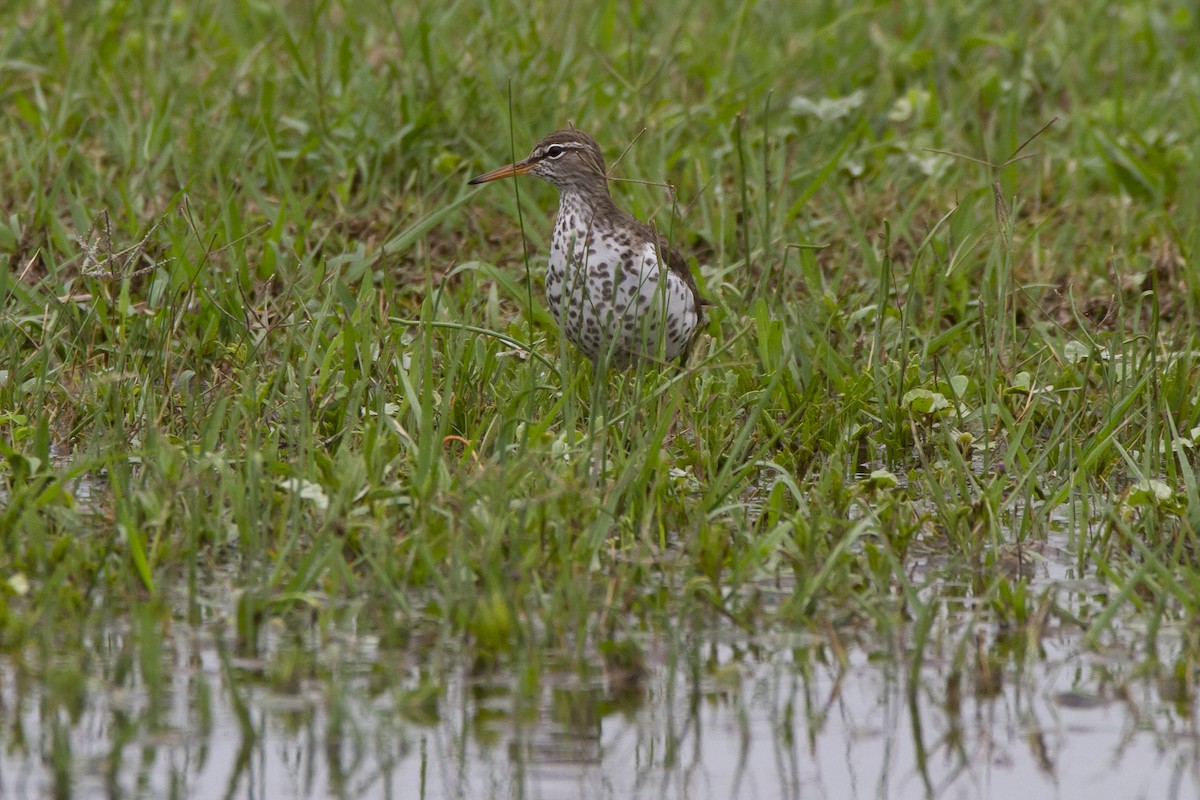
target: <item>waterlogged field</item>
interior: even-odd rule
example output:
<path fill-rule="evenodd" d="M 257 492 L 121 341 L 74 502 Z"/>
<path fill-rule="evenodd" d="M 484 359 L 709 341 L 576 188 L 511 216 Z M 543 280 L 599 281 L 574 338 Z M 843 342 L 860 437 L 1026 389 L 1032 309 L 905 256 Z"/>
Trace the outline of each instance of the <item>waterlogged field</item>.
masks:
<path fill-rule="evenodd" d="M 814 3 L 500 4 L 486 2 L 14 2 L 0 17 L 0 797 L 453 798 L 1198 797 L 1200 364 L 1200 16 L 1191 4 Z M 541 294 L 556 193 L 533 178 L 476 189 L 466 179 L 525 154 L 539 137 L 572 121 L 604 147 L 618 204 L 655 223 L 689 259 L 713 308 L 688 365 L 596 373 L 558 333 Z"/>

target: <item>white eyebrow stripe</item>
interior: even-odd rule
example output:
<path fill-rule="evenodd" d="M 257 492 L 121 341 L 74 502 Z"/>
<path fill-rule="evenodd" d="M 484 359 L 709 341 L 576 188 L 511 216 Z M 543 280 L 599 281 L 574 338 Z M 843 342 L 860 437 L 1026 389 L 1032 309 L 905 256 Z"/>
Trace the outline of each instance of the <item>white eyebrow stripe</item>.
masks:
<path fill-rule="evenodd" d="M 558 146 L 557 147 L 565 149 L 583 150 L 587 146 L 580 142 L 555 142 L 544 147 L 539 150 L 539 158 L 545 158 L 550 148 Z"/>

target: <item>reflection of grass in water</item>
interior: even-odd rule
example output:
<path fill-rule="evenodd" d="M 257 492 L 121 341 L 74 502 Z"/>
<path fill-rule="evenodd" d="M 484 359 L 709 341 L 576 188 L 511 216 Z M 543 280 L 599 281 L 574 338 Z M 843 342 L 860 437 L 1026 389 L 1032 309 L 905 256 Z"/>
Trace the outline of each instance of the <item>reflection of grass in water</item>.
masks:
<path fill-rule="evenodd" d="M 749 632 L 801 628 L 827 641 L 833 659 L 857 643 L 917 668 L 936 654 L 985 693 L 993 675 L 1033 657 L 1046 630 L 1065 625 L 1101 646 L 1131 617 L 1146 633 L 1134 646 L 1152 662 L 1157 632 L 1197 613 L 1195 447 L 1200 436 L 1195 337 L 1196 159 L 1194 19 L 1088 4 L 1036 22 L 978 7 L 736 9 L 642 8 L 639 24 L 605 9 L 533 7 L 522 21 L 486 6 L 463 26 L 460 6 L 421 10 L 353 2 L 309 12 L 226 3 L 200 8 L 30 5 L 0 12 L 7 56 L 2 147 L 0 406 L 5 488 L 0 518 L 0 646 L 66 709 L 85 701 L 87 677 L 113 686 L 166 681 L 159 638 L 180 622 L 218 623 L 233 685 L 333 685 L 339 631 L 371 632 L 383 652 L 409 652 L 425 687 L 439 685 L 438 668 L 465 657 L 481 674 L 501 667 L 536 687 L 549 657 L 637 686 L 643 636 L 727 626 Z M 613 190 L 697 259 L 713 318 L 686 371 L 646 369 L 594 377 L 524 284 L 516 193 L 469 194 L 463 179 L 570 119 L 599 137 L 611 162 L 646 127 L 614 174 L 675 184 L 681 220 L 663 188 L 621 182 Z M 1073 573 L 1107 583 L 1105 601 L 1075 608 L 1038 568 L 1051 525 L 1064 526 Z M 536 281 L 549 231 L 552 193 L 528 181 L 519 197 Z M 308 631 L 303 647 L 260 653 L 264 625 Z M 116 619 L 127 625 L 123 648 L 92 650 L 93 634 Z M 1000 162 L 1055 115 L 1059 120 L 1002 169 L 946 153 Z M 1167 671 L 1191 675 L 1191 648 Z M 429 691 L 421 688 L 410 705 L 426 714 Z"/>

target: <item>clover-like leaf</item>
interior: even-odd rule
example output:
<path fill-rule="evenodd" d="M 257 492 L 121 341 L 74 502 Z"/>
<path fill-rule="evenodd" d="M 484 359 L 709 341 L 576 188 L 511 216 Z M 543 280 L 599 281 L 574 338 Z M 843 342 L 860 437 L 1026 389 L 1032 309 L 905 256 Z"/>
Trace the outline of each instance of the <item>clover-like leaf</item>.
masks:
<path fill-rule="evenodd" d="M 899 485 L 899 480 L 895 474 L 886 469 L 877 469 L 872 471 L 864 483 L 868 487 L 874 489 L 889 489 L 894 488 Z"/>
<path fill-rule="evenodd" d="M 1169 485 L 1159 479 L 1143 479 L 1135 483 L 1130 487 L 1127 502 L 1134 506 L 1148 506 L 1168 503 L 1173 499 L 1175 492 Z"/>
<path fill-rule="evenodd" d="M 950 403 L 942 393 L 919 388 L 908 391 L 901 400 L 901 407 L 909 409 L 915 413 L 930 415 L 950 407 Z"/>

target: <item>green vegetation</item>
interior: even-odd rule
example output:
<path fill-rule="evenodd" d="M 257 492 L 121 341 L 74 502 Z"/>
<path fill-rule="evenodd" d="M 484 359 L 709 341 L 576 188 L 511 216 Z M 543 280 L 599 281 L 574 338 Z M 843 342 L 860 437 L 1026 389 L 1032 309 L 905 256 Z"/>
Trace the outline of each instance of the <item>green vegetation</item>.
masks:
<path fill-rule="evenodd" d="M 0 10 L 0 655 L 69 711 L 83 702 L 85 674 L 119 687 L 135 672 L 154 701 L 169 630 L 192 623 L 217 625 L 226 668 L 261 656 L 265 679 L 281 688 L 337 671 L 317 650 L 349 628 L 379 636 L 382 650 L 415 654 L 425 685 L 406 700 L 419 717 L 435 702 L 439 663 L 463 658 L 536 684 L 543 669 L 604 669 L 636 682 L 646 640 L 728 625 L 749 632 L 807 628 L 837 658 L 848 641 L 916 666 L 932 646 L 985 691 L 990 668 L 1020 668 L 1051 622 L 1100 647 L 1116 625 L 1138 622 L 1138 659 L 1189 686 L 1200 645 L 1191 634 L 1177 664 L 1155 665 L 1157 636 L 1200 615 L 1200 330 L 1200 18 L 1191 4 L 809 3 L 592 4 L 455 2 L 21 2 Z M 658 224 L 695 263 L 712 319 L 685 370 L 651 367 L 597 376 L 560 336 L 543 305 L 540 282 L 556 200 L 553 189 L 532 179 L 474 190 L 465 180 L 514 157 L 571 120 L 605 147 L 619 204 Z M 1057 582 L 1037 570 L 1051 543 L 1065 550 L 1069 578 L 1096 577 L 1109 591 L 1095 607 L 1066 608 Z M 981 665 L 975 636 L 982 625 L 1002 644 Z M 263 627 L 282 620 L 283 646 L 263 649 Z M 123 642 L 96 644 L 115 625 Z"/>

